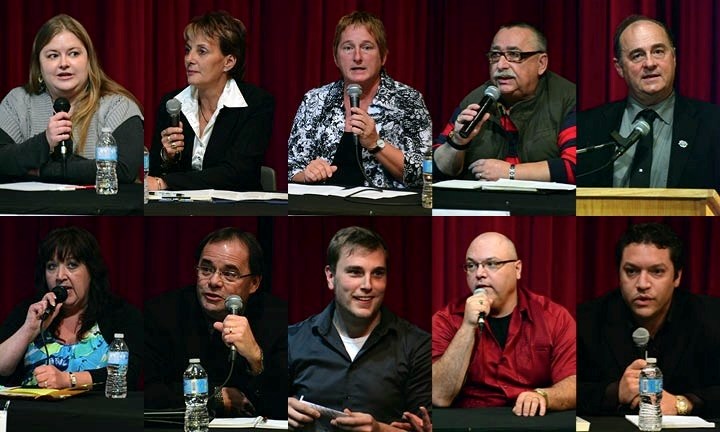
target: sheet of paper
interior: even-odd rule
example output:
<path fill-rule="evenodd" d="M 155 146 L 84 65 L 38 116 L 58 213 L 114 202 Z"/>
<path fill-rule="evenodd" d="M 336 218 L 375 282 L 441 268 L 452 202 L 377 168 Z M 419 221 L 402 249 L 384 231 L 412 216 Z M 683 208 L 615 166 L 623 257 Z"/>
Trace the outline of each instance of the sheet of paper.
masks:
<path fill-rule="evenodd" d="M 347 191 L 343 191 L 342 194 L 338 193 L 332 194 L 330 195 L 346 197 L 352 195 L 353 197 L 371 199 L 376 200 L 386 198 L 392 198 L 401 196 L 405 196 L 417 194 L 416 192 L 387 190 L 376 190 L 363 187 L 354 188 Z"/>
<path fill-rule="evenodd" d="M 592 425 L 588 421 L 583 419 L 580 417 L 576 416 L 576 432 L 586 432 L 590 431 L 590 426 Z"/>
<path fill-rule="evenodd" d="M 156 201 L 176 201 L 183 202 L 187 201 L 200 202 L 210 202 L 214 199 L 219 199 L 239 202 L 240 201 L 256 201 L 283 200 L 287 201 L 288 197 L 288 193 L 253 191 L 245 192 L 241 192 L 222 190 L 207 189 L 205 190 L 189 190 L 167 191 L 153 191 L 150 193 L 149 200 Z"/>
<path fill-rule="evenodd" d="M 319 195 L 328 196 L 334 192 L 339 192 L 344 190 L 344 188 L 340 186 L 316 185 L 308 185 L 293 183 L 288 183 L 288 195 Z"/>
<path fill-rule="evenodd" d="M 577 186 L 573 185 L 560 183 L 517 180 L 501 179 L 495 181 L 473 180 L 449 180 L 440 182 L 433 184 L 434 188 L 464 189 L 502 190 L 530 191 L 543 190 L 575 190 Z"/>
<path fill-rule="evenodd" d="M 36 182 L 18 182 L 16 183 L 10 183 L 0 184 L 0 189 L 20 191 L 71 191 L 79 189 L 93 188 L 89 186 L 83 186 L 64 184 L 60 184 Z"/>
<path fill-rule="evenodd" d="M 7 432 L 7 411 L 1 410 L 0 411 L 0 432 Z"/>
<path fill-rule="evenodd" d="M 214 418 L 209 424 L 209 428 L 248 428 L 271 429 L 279 429 L 288 430 L 288 420 L 276 420 L 257 418 L 253 417 L 245 418 L 240 418 Z"/>
<path fill-rule="evenodd" d="M 715 423 L 708 422 L 701 418 L 696 416 L 675 416 L 663 415 L 662 420 L 662 428 L 715 428 Z M 626 415 L 625 418 L 636 426 L 638 426 L 639 420 L 639 415 Z"/>
<path fill-rule="evenodd" d="M 221 199 L 235 201 L 251 201 L 288 200 L 288 193 L 254 191 L 240 192 L 221 190 L 213 190 L 211 196 L 215 199 Z"/>

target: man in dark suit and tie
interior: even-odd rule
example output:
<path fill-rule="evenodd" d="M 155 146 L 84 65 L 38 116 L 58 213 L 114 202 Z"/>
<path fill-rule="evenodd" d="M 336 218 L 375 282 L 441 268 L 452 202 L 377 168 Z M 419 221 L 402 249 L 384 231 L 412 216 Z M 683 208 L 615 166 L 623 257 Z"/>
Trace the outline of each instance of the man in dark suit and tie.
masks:
<path fill-rule="evenodd" d="M 583 187 L 631 187 L 720 189 L 720 107 L 707 103 L 682 97 L 674 89 L 676 54 L 670 33 L 663 23 L 647 17 L 634 15 L 625 19 L 616 30 L 614 40 L 614 63 L 617 73 L 627 82 L 628 99 L 607 104 L 578 114 L 578 148 L 586 148 L 613 141 L 609 132 L 617 130 L 622 137 L 630 135 L 637 121 L 642 117 L 650 126 L 650 131 L 616 160 L 611 163 L 615 150 L 611 145 L 579 156 L 577 185 Z"/>

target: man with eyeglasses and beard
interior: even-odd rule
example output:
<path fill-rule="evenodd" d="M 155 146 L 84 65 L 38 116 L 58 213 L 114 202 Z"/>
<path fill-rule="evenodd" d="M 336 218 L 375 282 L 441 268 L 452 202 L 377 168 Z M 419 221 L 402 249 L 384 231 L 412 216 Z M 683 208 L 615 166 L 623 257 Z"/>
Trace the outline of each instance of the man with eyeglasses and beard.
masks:
<path fill-rule="evenodd" d="M 467 252 L 464 267 L 468 286 L 473 295 L 450 304 L 434 314 L 432 325 L 432 401 L 434 406 L 461 408 L 512 406 L 513 413 L 519 416 L 543 415 L 549 410 L 555 411 L 574 409 L 576 404 L 576 374 L 575 321 L 566 309 L 545 297 L 518 287 L 522 266 L 512 241 L 500 233 L 490 232 L 479 235 L 471 243 Z M 487 322 L 479 326 L 481 313 Z"/>
<path fill-rule="evenodd" d="M 284 405 L 287 382 L 287 304 L 259 289 L 263 273 L 263 254 L 259 243 L 253 235 L 235 228 L 223 228 L 207 235 L 198 246 L 196 254 L 197 281 L 195 285 L 166 293 L 146 304 L 144 317 L 145 329 L 145 408 L 184 408 L 182 378 L 190 358 L 199 358 L 208 375 L 209 393 L 215 397 L 207 403 L 217 416 L 262 416 L 279 419 L 285 419 Z M 243 306 L 237 315 L 228 313 L 224 301 L 231 295 L 239 296 Z M 236 351 L 234 364 L 230 362 L 231 345 Z"/>
<path fill-rule="evenodd" d="M 642 118 L 650 127 L 648 133 L 611 164 L 616 148 L 611 146 L 581 156 L 581 171 L 578 186 L 593 187 L 680 188 L 720 189 L 720 108 L 712 104 L 683 97 L 674 90 L 676 54 L 670 31 L 663 23 L 645 16 L 633 15 L 622 21 L 615 31 L 613 62 L 617 73 L 628 85 L 628 98 L 579 113 L 578 136 L 582 149 L 613 141 L 611 131 L 618 131 L 621 136 L 628 137 Z"/>
<path fill-rule="evenodd" d="M 435 141 L 434 150 L 435 175 L 441 179 L 446 177 L 485 180 L 511 179 L 575 183 L 576 139 L 575 123 L 576 85 L 548 70 L 547 40 L 541 32 L 527 23 L 513 23 L 501 27 L 494 37 L 490 50 L 487 54 L 490 66 L 490 80 L 467 95 L 455 110 L 448 123 Z M 489 86 L 496 86 L 500 93 L 499 99 L 465 139 L 459 133 L 465 124 L 471 122 L 480 108 L 479 104 Z"/>

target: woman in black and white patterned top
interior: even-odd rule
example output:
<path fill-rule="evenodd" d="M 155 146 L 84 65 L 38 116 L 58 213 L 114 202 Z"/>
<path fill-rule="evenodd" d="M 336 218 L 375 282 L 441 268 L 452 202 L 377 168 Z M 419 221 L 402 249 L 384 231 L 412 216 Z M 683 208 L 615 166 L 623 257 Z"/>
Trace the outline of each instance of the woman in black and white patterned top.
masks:
<path fill-rule="evenodd" d="M 422 182 L 422 155 L 431 145 L 431 120 L 421 94 L 412 88 L 391 79 L 383 69 L 387 56 L 387 45 L 383 23 L 376 17 L 366 12 L 354 12 L 341 18 L 336 28 L 334 42 L 334 57 L 343 79 L 306 92 L 296 115 L 289 140 L 288 159 L 289 170 L 288 180 L 301 183 L 322 183 L 349 186 L 366 185 L 385 188 L 401 188 L 419 186 Z M 351 84 L 358 84 L 362 90 L 358 107 L 351 107 L 346 89 Z"/>

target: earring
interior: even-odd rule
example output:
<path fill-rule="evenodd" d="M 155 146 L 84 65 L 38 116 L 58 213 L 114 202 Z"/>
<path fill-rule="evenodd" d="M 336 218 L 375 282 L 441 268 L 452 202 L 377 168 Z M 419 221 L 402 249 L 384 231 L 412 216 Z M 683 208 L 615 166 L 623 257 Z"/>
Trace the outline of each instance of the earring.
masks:
<path fill-rule="evenodd" d="M 41 93 L 46 91 L 46 87 L 44 81 L 41 76 L 39 77 L 38 78 L 39 87 L 40 93 Z"/>

